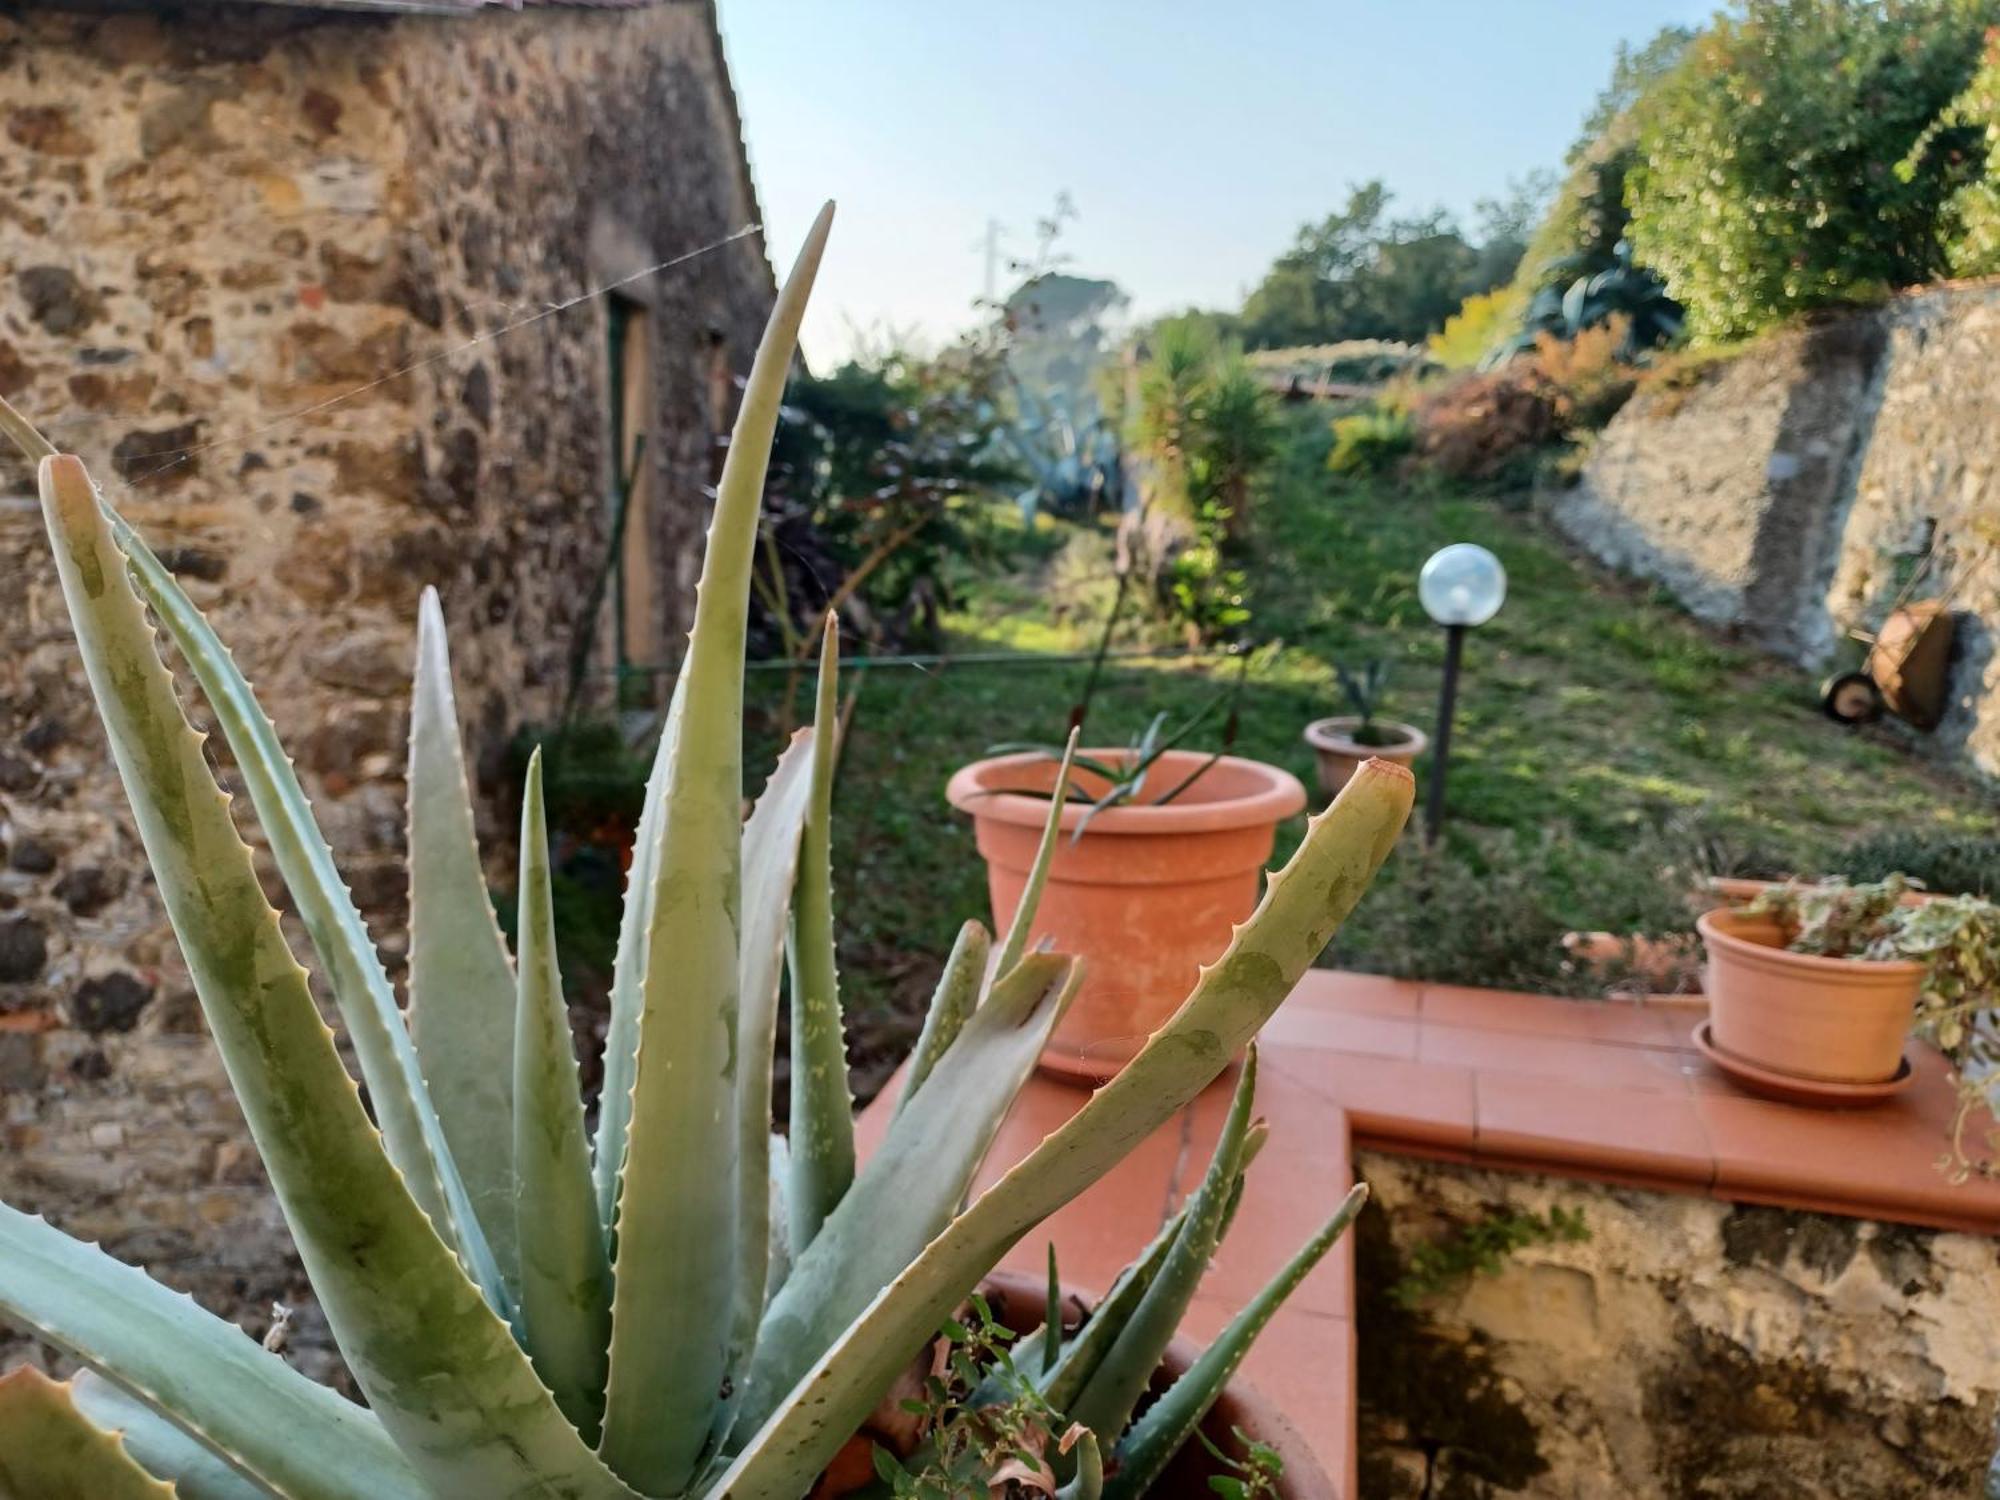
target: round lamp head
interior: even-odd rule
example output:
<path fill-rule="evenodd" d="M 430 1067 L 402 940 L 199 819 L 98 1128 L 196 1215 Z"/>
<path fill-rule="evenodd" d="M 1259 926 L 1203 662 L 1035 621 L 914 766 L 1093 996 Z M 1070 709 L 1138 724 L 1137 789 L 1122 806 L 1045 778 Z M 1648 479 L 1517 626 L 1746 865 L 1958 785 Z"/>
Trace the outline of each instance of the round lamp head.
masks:
<path fill-rule="evenodd" d="M 1421 570 L 1418 586 L 1420 601 L 1433 620 L 1446 626 L 1479 626 L 1490 620 L 1500 609 L 1506 594 L 1506 574 L 1498 559 L 1488 550 L 1471 542 L 1445 546 L 1428 559 Z"/>

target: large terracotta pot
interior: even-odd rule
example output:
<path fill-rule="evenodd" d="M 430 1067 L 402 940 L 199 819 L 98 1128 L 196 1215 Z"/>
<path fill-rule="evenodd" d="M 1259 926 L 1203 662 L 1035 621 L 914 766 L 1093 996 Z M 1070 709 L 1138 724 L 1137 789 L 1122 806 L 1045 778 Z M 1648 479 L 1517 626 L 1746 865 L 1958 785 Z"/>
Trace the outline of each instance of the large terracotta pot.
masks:
<path fill-rule="evenodd" d="M 1869 1084 L 1886 1082 L 1898 1074 L 1925 968 L 1921 962 L 1832 958 L 1786 951 L 1780 926 L 1771 918 L 1720 908 L 1699 917 L 1697 925 L 1709 955 L 1706 980 L 1713 1043 L 1721 1052 L 1772 1072 L 1824 1083 Z"/>
<path fill-rule="evenodd" d="M 1367 745 L 1352 738 L 1361 723 L 1359 716 L 1337 716 L 1312 721 L 1304 732 L 1304 738 L 1315 754 L 1318 784 L 1328 797 L 1337 795 L 1361 764 L 1372 757 L 1408 766 L 1428 748 L 1428 737 L 1420 728 L 1397 721 L 1375 720 L 1376 727 L 1400 734 L 1400 740 L 1389 745 Z"/>
<path fill-rule="evenodd" d="M 1284 1461 L 1277 1487 L 1279 1500 L 1340 1500 L 1338 1490 L 1313 1450 L 1280 1409 L 1238 1376 L 1229 1381 L 1199 1428 L 1202 1434 L 1233 1459 L 1244 1457 L 1244 1445 L 1234 1434 L 1273 1447 Z M 812 1489 L 810 1500 L 838 1500 L 874 1486 L 873 1449 L 878 1445 L 906 1457 L 919 1441 L 918 1421 L 902 1407 L 900 1398 L 919 1393 L 930 1355 L 927 1349 L 857 1434 L 849 1440 Z M 979 1286 L 996 1320 L 1016 1334 L 1015 1347 L 1024 1347 L 1039 1334 L 1046 1317 L 1046 1282 L 1015 1272 L 995 1269 Z M 1198 1439 L 1191 1438 L 1148 1493 L 1166 1500 L 1210 1500 L 1209 1477 L 1225 1471 Z M 1184 1338 L 1173 1338 L 1151 1384 L 1155 1391 L 1164 1390 L 1188 1370 L 1201 1351 Z M 1095 1299 L 1064 1288 L 1064 1323 L 1072 1328 L 1083 1322 Z"/>
<path fill-rule="evenodd" d="M 1084 983 L 1042 1057 L 1046 1071 L 1099 1082 L 1117 1073 L 1192 989 L 1201 966 L 1219 957 L 1258 899 L 1260 873 L 1271 858 L 1277 821 L 1303 810 L 1307 795 L 1296 777 L 1249 758 L 1223 757 L 1171 804 L 1110 807 L 1091 819 L 1080 840 L 1074 836 L 1088 805 L 1074 802 L 1062 811 L 1059 841 L 1031 937 L 1085 958 Z M 1044 757 L 1029 753 L 983 759 L 959 770 L 946 788 L 951 805 L 973 816 L 978 849 L 987 863 L 995 933 L 1006 930 L 1020 901 L 1048 814 L 1047 797 L 1029 794 L 1053 788 L 1057 767 Z M 1147 779 L 1154 796 L 1171 788 L 1208 757 L 1178 749 L 1164 753 Z M 1101 778 L 1078 771 L 1075 784 L 1093 798 L 1107 788 Z M 1120 751 L 1090 751 L 1091 757 L 1112 762 Z"/>

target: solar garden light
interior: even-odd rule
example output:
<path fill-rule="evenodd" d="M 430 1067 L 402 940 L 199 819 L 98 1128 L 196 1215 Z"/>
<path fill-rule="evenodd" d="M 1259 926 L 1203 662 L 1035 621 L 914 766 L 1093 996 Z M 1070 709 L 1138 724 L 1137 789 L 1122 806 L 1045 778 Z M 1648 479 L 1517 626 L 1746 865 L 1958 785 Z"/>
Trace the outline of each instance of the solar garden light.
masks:
<path fill-rule="evenodd" d="M 1500 609 L 1506 594 L 1506 574 L 1499 560 L 1487 549 L 1472 543 L 1455 543 L 1438 550 L 1423 564 L 1418 583 L 1419 601 L 1432 619 L 1446 628 L 1446 651 L 1425 814 L 1425 843 L 1434 845 L 1442 827 L 1445 782 L 1457 685 L 1466 630 L 1487 623 Z"/>

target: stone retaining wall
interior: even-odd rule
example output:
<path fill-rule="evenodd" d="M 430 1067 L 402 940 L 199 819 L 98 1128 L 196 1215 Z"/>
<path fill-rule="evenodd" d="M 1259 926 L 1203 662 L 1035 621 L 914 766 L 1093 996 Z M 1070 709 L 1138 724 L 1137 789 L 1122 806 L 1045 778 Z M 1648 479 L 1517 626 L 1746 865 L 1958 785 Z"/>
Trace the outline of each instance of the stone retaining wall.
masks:
<path fill-rule="evenodd" d="M 1355 1167 L 1374 1192 L 1356 1243 L 1362 1500 L 1471 1500 L 1497 1494 L 1560 1500 L 1968 1500 L 1982 1493 L 2000 1407 L 2000 1245 L 1978 1237 L 1360 1153 Z M 1559 1209 L 1581 1216 L 1588 1238 L 1530 1245 L 1504 1257 L 1497 1273 L 1437 1284 L 1407 1309 L 1391 1295 L 1418 1246 L 1463 1243 L 1466 1230 Z"/>
<path fill-rule="evenodd" d="M 2000 776 L 2000 490 L 1994 486 L 1993 412 L 2000 407 L 2000 285 L 1980 283 L 1907 294 L 1886 305 L 1777 332 L 1688 379 L 1643 390 L 1602 433 L 1577 487 L 1554 498 L 1551 511 L 1558 526 L 1602 561 L 1665 583 L 1692 612 L 1810 668 L 1840 660 L 1844 631 L 1878 625 L 1919 558 L 1940 540 L 1935 570 L 1915 597 L 1952 591 L 1957 641 L 1949 711 L 1934 736 L 1939 749 Z"/>

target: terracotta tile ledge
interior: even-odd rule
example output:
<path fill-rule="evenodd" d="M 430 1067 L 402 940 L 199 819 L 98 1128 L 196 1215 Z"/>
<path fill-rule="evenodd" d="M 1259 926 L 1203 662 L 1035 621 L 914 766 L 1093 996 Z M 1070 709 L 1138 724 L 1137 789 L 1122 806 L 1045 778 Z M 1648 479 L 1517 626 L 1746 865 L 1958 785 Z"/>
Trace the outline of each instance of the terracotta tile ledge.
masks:
<path fill-rule="evenodd" d="M 1272 1123 L 1272 1140 L 1250 1178 L 1236 1222 L 1190 1313 L 1185 1332 L 1205 1342 L 1326 1218 L 1353 1181 L 1350 1150 L 1360 1148 L 1945 1229 L 2000 1234 L 2000 1181 L 1950 1182 L 1936 1169 L 1956 1100 L 1943 1059 L 1919 1043 L 1909 1049 L 1919 1079 L 1907 1093 L 1872 1109 L 1838 1112 L 1775 1104 L 1744 1093 L 1694 1051 L 1690 1035 L 1706 1009 L 1696 998 L 1588 1002 L 1312 970 L 1262 1033 L 1258 1112 Z M 1221 1126 L 1232 1078 L 1224 1077 L 1167 1123 L 1106 1177 L 1018 1245 L 1004 1264 L 1040 1276 L 1051 1239 L 1067 1283 L 1100 1293 L 1198 1182 Z M 1283 1308 L 1245 1362 L 1243 1377 L 1280 1403 L 1346 1496 L 1355 1495 L 1353 1253 L 1343 1240 Z M 974 1191 L 979 1193 L 1087 1100 L 1087 1090 L 1037 1076 L 1023 1092 L 982 1167 Z M 899 1085 L 894 1080 L 858 1122 L 864 1154 L 884 1133 Z"/>

